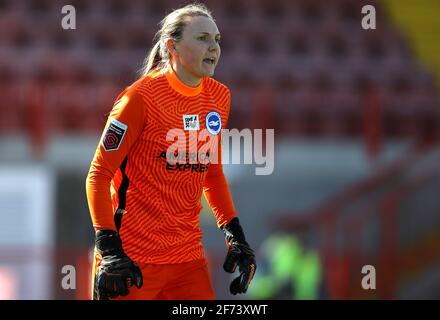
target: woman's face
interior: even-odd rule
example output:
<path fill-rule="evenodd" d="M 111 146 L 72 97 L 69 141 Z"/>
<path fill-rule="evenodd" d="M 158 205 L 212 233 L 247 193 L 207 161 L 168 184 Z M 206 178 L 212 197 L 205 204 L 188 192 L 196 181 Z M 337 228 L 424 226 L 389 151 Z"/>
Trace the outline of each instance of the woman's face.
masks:
<path fill-rule="evenodd" d="M 179 42 L 175 43 L 175 58 L 180 65 L 189 73 L 194 77 L 198 78 L 202 78 L 206 76 L 213 76 L 215 68 L 219 60 L 221 50 L 219 45 L 220 39 L 220 34 L 216 25 L 212 19 L 202 16 L 196 16 L 188 19 L 190 19 L 183 31 L 182 38 Z"/>

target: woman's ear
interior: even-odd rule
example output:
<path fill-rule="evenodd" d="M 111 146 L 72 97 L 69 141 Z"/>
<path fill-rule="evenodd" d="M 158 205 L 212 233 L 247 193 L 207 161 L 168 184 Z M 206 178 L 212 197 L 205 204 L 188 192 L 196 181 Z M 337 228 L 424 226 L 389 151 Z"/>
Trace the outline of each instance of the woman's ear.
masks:
<path fill-rule="evenodd" d="M 170 38 L 166 40 L 165 44 L 169 53 L 173 55 L 177 55 L 177 51 L 174 40 Z"/>

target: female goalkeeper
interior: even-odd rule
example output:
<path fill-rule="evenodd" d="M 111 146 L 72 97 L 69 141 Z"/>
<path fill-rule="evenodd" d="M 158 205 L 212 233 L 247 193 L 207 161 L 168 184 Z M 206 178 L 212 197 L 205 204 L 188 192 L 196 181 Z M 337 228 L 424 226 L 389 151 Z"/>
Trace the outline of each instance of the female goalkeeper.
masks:
<path fill-rule="evenodd" d="M 86 182 L 87 197 L 92 221 L 96 232 L 93 274 L 93 299 L 117 298 L 128 299 L 215 299 L 214 293 L 201 241 L 202 235 L 199 225 L 202 191 L 215 215 L 218 227 L 224 232 L 228 250 L 223 267 L 230 274 L 239 266 L 240 275 L 230 283 L 231 294 L 245 293 L 256 270 L 254 253 L 247 243 L 237 215 L 221 165 L 221 130 L 227 124 L 230 108 L 230 93 L 228 88 L 212 78 L 220 56 L 220 34 L 210 12 L 204 5 L 192 4 L 176 10 L 165 17 L 156 36 L 157 41 L 145 60 L 142 76 L 118 96 L 109 117 L 89 170 Z M 194 140 L 194 134 L 204 135 L 205 139 L 217 138 L 214 147 L 204 154 L 199 151 L 200 138 Z M 178 142 L 194 152 L 168 152 L 175 141 L 172 132 L 181 132 Z"/>

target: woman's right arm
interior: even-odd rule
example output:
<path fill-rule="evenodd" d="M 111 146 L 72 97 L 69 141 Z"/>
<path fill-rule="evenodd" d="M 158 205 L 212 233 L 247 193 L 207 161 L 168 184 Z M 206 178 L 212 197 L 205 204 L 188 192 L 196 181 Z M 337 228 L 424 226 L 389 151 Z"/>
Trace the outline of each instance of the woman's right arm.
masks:
<path fill-rule="evenodd" d="M 145 125 L 146 111 L 145 104 L 142 96 L 133 88 L 128 88 L 119 95 L 108 118 L 106 125 L 97 148 L 88 173 L 86 181 L 86 191 L 89 208 L 93 226 L 97 230 L 109 229 L 110 230 L 116 230 L 112 205 L 111 192 L 111 181 L 115 173 L 127 155 L 130 149 L 143 131 Z"/>

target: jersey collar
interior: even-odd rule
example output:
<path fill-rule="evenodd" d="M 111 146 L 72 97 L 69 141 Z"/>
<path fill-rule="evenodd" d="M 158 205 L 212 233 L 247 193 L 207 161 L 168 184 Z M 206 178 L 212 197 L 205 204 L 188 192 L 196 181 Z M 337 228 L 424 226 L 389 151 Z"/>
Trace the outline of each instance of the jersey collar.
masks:
<path fill-rule="evenodd" d="M 187 85 L 180 80 L 175 72 L 171 66 L 168 66 L 167 70 L 165 71 L 165 75 L 168 81 L 168 82 L 173 89 L 179 93 L 185 96 L 193 96 L 197 95 L 202 91 L 203 87 L 203 79 L 197 87 L 192 87 Z"/>

